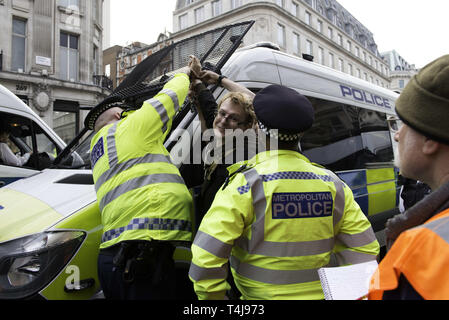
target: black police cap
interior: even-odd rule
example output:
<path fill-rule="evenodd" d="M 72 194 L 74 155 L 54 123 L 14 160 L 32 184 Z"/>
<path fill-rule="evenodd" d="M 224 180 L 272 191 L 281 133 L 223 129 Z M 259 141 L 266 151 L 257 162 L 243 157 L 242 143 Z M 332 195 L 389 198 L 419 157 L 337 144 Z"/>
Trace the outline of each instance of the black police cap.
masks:
<path fill-rule="evenodd" d="M 279 130 L 280 137 L 274 137 L 282 140 L 292 140 L 299 138 L 299 134 L 304 132 L 311 128 L 315 118 L 314 113 L 314 109 L 310 101 L 305 97 L 296 91 L 287 87 L 279 85 L 270 85 L 257 93 L 253 101 L 254 110 L 259 121 L 259 127 L 269 135 L 271 130 Z"/>

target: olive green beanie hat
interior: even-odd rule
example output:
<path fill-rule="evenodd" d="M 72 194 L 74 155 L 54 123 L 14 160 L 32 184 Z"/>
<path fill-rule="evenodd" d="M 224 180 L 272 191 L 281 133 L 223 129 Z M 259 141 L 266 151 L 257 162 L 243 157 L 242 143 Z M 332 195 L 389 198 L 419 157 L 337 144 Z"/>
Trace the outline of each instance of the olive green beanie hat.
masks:
<path fill-rule="evenodd" d="M 416 75 L 412 79 L 407 85 L 396 102 L 396 111 L 401 120 L 406 124 L 427 137 L 444 143 L 449 144 L 449 55 L 445 55 L 427 65 Z"/>

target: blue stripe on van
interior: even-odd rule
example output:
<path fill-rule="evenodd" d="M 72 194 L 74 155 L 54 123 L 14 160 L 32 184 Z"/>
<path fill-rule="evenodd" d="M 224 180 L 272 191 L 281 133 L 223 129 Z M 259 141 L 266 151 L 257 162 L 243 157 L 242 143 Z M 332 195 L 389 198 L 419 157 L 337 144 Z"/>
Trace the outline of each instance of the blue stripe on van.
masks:
<path fill-rule="evenodd" d="M 363 212 L 368 216 L 369 204 L 367 187 L 366 178 L 366 170 L 364 169 L 357 170 L 337 173 L 338 175 L 351 189 L 354 195 L 355 200 L 359 205 Z"/>

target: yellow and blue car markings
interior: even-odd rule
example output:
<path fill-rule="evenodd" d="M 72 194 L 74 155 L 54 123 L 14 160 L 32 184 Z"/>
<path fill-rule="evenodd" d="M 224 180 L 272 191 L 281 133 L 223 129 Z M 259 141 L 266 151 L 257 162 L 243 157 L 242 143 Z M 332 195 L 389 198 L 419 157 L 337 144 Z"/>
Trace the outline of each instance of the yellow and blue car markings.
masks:
<path fill-rule="evenodd" d="M 371 216 L 388 211 L 393 210 L 398 206 L 399 192 L 400 188 L 397 185 L 398 170 L 392 167 L 390 168 L 386 168 L 366 169 L 338 172 L 339 177 L 352 189 L 355 199 L 366 216 Z"/>

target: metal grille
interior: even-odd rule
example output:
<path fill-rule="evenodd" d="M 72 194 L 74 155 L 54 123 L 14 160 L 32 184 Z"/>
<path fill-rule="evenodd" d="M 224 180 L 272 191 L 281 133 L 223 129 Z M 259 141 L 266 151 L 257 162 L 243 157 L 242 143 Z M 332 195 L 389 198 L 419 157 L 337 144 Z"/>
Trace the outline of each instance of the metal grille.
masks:
<path fill-rule="evenodd" d="M 250 21 L 216 29 L 181 41 L 170 45 L 151 55 L 144 60 L 133 70 L 116 90 L 106 99 L 107 103 L 114 101 L 121 101 L 137 108 L 139 108 L 144 101 L 152 97 L 163 87 L 170 77 L 180 69 L 187 66 L 190 55 L 194 55 L 199 58 L 203 66 L 208 69 L 218 72 L 236 49 L 240 46 L 242 39 L 254 22 Z"/>

